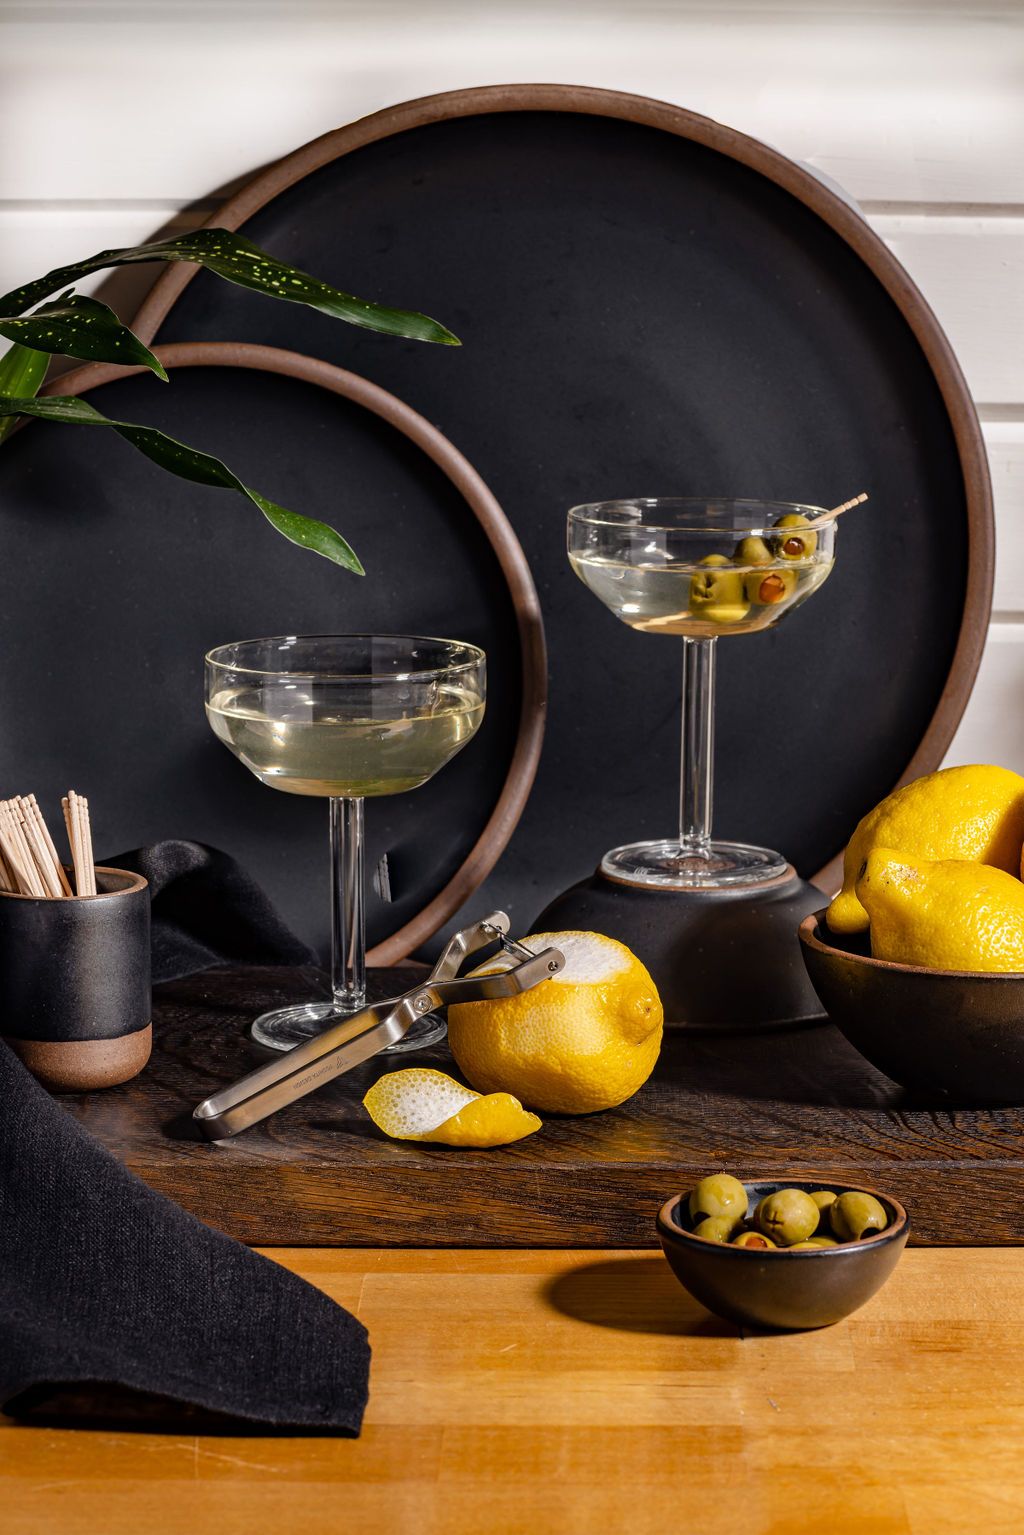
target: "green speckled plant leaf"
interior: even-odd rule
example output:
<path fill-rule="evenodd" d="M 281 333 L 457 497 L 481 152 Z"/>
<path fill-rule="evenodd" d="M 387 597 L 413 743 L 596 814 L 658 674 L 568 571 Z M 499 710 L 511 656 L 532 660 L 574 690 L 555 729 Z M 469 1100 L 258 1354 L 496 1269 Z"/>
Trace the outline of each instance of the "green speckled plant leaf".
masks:
<path fill-rule="evenodd" d="M 0 395 L 5 395 L 29 398 L 35 396 L 43 381 L 49 364 L 49 357 L 46 353 L 15 343 L 0 359 Z M 6 438 L 16 425 L 16 417 L 0 417 L 0 443 Z"/>
<path fill-rule="evenodd" d="M 68 292 L 57 301 L 43 305 L 30 314 L 11 313 L 0 307 L 0 335 L 43 352 L 109 362 L 127 366 L 144 365 L 166 382 L 168 377 L 161 363 L 107 305 L 93 298 Z"/>
<path fill-rule="evenodd" d="M 364 574 L 361 563 L 347 542 L 331 526 L 285 509 L 246 486 L 218 459 L 181 443 L 154 428 L 107 418 L 81 398 L 54 396 L 41 399 L 0 396 L 0 419 L 25 415 L 63 423 L 109 427 L 159 466 L 185 479 L 210 486 L 235 490 L 249 499 L 284 538 L 358 574 Z"/>
<path fill-rule="evenodd" d="M 110 267 L 150 261 L 192 262 L 201 264 L 227 280 L 275 298 L 308 305 L 343 321 L 378 332 L 447 345 L 460 345 L 458 338 L 437 322 L 422 314 L 386 307 L 364 301 L 280 262 L 240 235 L 220 229 L 207 229 L 133 248 L 107 250 L 81 262 L 62 267 L 0 298 L 0 314 L 21 314 L 46 297 L 92 273 Z"/>

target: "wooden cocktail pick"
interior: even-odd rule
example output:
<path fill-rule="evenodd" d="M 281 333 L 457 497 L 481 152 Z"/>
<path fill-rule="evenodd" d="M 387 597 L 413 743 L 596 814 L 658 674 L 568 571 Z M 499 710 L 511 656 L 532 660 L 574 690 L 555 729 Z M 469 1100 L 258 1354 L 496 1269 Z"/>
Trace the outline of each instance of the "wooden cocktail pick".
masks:
<path fill-rule="evenodd" d="M 835 518 L 856 506 L 865 503 L 869 498 L 868 493 L 860 493 L 859 495 L 829 510 L 825 515 L 829 519 Z"/>

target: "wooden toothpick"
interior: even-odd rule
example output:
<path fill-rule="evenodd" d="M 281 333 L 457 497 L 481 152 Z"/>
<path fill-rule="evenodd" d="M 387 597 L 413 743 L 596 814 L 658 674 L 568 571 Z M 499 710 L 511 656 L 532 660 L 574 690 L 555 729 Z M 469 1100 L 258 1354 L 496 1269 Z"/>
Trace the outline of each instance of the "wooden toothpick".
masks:
<path fill-rule="evenodd" d="M 44 887 L 46 894 L 52 898 L 60 898 L 62 891 L 53 862 L 50 857 L 42 836 L 25 802 L 19 798 L 16 802 L 16 809 L 25 839 L 34 862 L 36 871 Z"/>
<path fill-rule="evenodd" d="M 836 507 L 829 510 L 825 515 L 830 518 L 835 518 L 856 506 L 865 503 L 869 498 L 868 493 L 860 493 L 860 494 Z"/>
<path fill-rule="evenodd" d="M 70 791 L 62 800 L 62 806 L 74 870 L 76 894 L 80 896 L 86 894 L 84 870 L 84 862 L 81 844 L 77 799 L 74 791 Z"/>
<path fill-rule="evenodd" d="M 29 808 L 31 814 L 42 836 L 55 869 L 62 893 L 69 897 L 72 893 L 71 887 L 44 817 L 33 793 L 26 797 L 24 802 Z"/>

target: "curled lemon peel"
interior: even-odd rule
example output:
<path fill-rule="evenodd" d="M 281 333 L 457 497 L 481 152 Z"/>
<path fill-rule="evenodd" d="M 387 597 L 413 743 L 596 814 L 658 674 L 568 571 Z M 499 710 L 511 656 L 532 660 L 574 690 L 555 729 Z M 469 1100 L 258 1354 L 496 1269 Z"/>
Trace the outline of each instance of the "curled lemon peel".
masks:
<path fill-rule="evenodd" d="M 511 1093 L 497 1092 L 480 1095 L 444 1073 L 430 1068 L 409 1068 L 382 1076 L 367 1093 L 362 1101 L 373 1122 L 390 1138 L 480 1148 L 510 1144 L 541 1129 L 542 1120 L 525 1109 Z"/>

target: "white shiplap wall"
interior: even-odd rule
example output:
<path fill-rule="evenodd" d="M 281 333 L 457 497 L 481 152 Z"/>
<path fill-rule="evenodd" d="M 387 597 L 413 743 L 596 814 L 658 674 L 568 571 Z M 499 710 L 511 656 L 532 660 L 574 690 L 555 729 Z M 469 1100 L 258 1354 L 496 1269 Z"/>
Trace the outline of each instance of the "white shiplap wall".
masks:
<path fill-rule="evenodd" d="M 0 291 L 67 259 L 201 223 L 233 183 L 309 138 L 391 103 L 441 90 L 506 81 L 547 80 L 611 87 L 669 99 L 757 136 L 841 182 L 918 282 L 958 351 L 983 422 L 995 481 L 999 543 L 994 622 L 979 683 L 948 761 L 999 760 L 1024 770 L 1024 0 L 728 0 L 700 5 L 680 0 L 275 0 L 0 0 Z M 104 287 L 125 310 L 151 279 L 145 269 Z"/>

